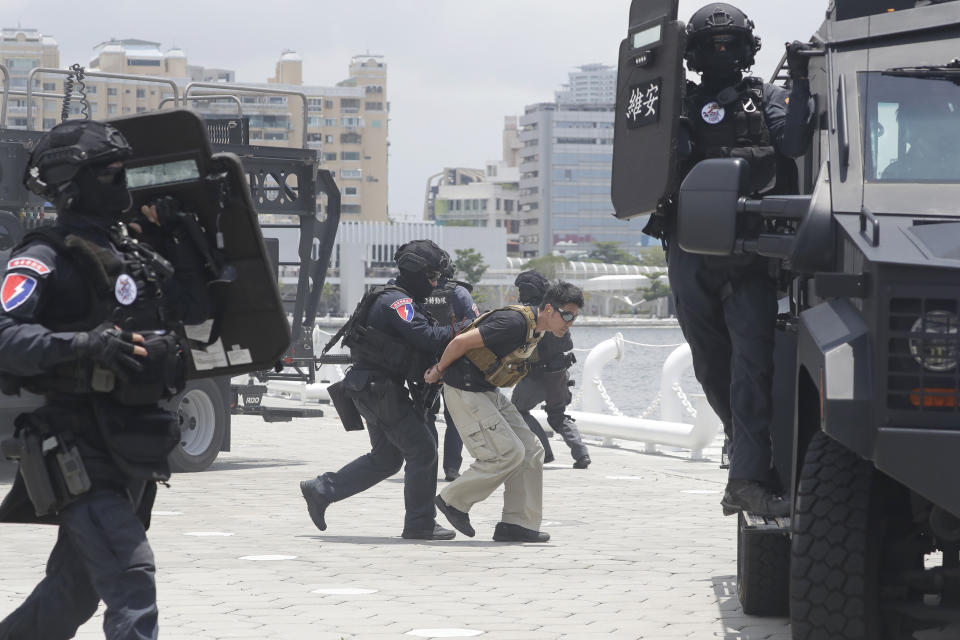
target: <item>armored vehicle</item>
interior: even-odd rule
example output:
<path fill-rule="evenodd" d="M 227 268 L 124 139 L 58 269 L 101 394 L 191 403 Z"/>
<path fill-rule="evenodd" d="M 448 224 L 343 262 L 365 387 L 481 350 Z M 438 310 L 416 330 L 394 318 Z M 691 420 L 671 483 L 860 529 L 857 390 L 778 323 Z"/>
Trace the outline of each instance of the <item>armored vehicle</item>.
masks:
<path fill-rule="evenodd" d="M 619 210 L 629 216 L 663 209 L 677 217 L 680 246 L 688 251 L 714 255 L 757 254 L 770 257 L 784 288 L 776 349 L 774 458 L 782 488 L 793 500 L 793 517 L 773 520 L 742 512 L 738 524 L 738 594 L 746 614 L 790 616 L 795 640 L 911 638 L 920 630 L 946 627 L 960 619 L 960 231 L 960 1 L 834 0 L 812 42 L 809 77 L 816 104 L 811 143 L 806 155 L 781 167 L 777 194 L 758 198 L 746 190 L 748 166 L 739 159 L 710 159 L 695 165 L 677 189 L 676 176 L 642 177 L 645 202 L 631 207 L 625 194 L 637 185 L 622 177 Z M 676 3 L 633 1 L 629 36 L 621 47 L 620 96 L 678 69 L 675 52 L 658 49 L 677 28 Z M 634 130 L 673 160 L 669 130 L 676 125 L 661 108 L 659 132 L 632 126 L 626 100 L 616 116 L 620 160 L 631 158 Z M 661 81 L 661 100 L 675 100 L 675 79 Z M 783 60 L 774 81 L 788 81 Z M 613 172 L 627 177 L 629 168 L 621 163 Z"/>
<path fill-rule="evenodd" d="M 21 181 L 29 153 L 42 131 L 6 128 L 7 97 L 26 101 L 27 123 L 32 122 L 31 110 L 47 101 L 60 102 L 63 116 L 85 102 L 82 77 L 102 77 L 162 85 L 169 96 L 160 103 L 160 110 L 111 121 L 133 142 L 136 155 L 129 163 L 128 178 L 135 204 L 158 195 L 172 195 L 196 209 L 203 209 L 203 200 L 224 198 L 221 163 L 243 163 L 236 170 L 243 178 L 227 190 L 243 199 L 260 226 L 251 235 L 262 236 L 275 272 L 269 277 L 277 281 L 281 267 L 298 270 L 296 296 L 283 302 L 292 320 L 280 357 L 254 374 L 260 383 L 276 378 L 314 382 L 318 361 L 313 356 L 313 326 L 340 218 L 340 194 L 330 172 L 319 168 L 317 149 L 308 148 L 305 125 L 302 149 L 249 145 L 249 118 L 243 115 L 240 95 L 289 96 L 302 99 L 304 122 L 307 117 L 307 98 L 304 94 L 280 89 L 194 82 L 181 89 L 167 78 L 36 67 L 30 73 L 26 91 L 9 88 L 7 70 L 0 64 L 3 85 L 0 97 L 0 257 L 5 263 L 10 250 L 30 229 L 56 218 L 51 206 L 25 189 Z M 221 370 L 210 361 L 219 376 L 198 375 L 170 405 L 179 413 L 182 441 L 169 458 L 173 471 L 199 471 L 209 467 L 220 452 L 231 450 L 231 413 L 258 414 L 268 423 L 324 414 L 321 409 L 284 408 L 263 406 L 264 384 L 231 384 L 231 367 Z M 20 396 L 0 396 L 0 437 L 10 433 L 14 416 L 36 406 L 41 400 L 23 391 Z M 223 315 L 245 323 L 266 307 L 270 288 L 255 286 L 246 290 L 251 305 L 228 303 Z M 223 98 L 234 100 L 239 112 L 236 117 L 196 117 L 187 112 L 170 109 Z M 66 75 L 64 96 L 36 91 L 40 76 Z M 219 220 L 211 220 L 208 229 L 219 228 Z M 282 239 L 294 246 L 289 250 L 280 244 Z M 250 283 L 249 273 L 243 272 L 243 283 Z"/>

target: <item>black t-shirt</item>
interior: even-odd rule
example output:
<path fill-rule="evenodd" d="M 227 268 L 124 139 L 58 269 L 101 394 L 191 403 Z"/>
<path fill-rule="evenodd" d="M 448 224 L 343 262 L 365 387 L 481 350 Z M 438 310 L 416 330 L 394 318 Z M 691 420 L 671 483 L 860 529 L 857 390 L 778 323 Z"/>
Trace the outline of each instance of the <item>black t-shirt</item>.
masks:
<path fill-rule="evenodd" d="M 484 345 L 500 358 L 525 345 L 527 334 L 527 320 L 521 312 L 510 309 L 504 309 L 492 312 L 477 327 L 483 340 Z M 485 381 L 483 374 L 466 356 L 462 356 L 450 366 L 444 374 L 443 383 L 467 391 L 487 391 L 497 389 Z M 536 307 L 532 307 L 536 316 Z"/>

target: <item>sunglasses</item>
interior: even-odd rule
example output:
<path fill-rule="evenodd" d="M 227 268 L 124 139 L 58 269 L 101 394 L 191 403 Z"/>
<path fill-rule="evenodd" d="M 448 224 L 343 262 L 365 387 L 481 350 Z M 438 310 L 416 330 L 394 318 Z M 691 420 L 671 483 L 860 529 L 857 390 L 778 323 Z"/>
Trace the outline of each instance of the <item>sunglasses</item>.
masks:
<path fill-rule="evenodd" d="M 575 321 L 578 316 L 578 314 L 566 310 L 560 309 L 556 310 L 564 322 L 571 323 Z"/>

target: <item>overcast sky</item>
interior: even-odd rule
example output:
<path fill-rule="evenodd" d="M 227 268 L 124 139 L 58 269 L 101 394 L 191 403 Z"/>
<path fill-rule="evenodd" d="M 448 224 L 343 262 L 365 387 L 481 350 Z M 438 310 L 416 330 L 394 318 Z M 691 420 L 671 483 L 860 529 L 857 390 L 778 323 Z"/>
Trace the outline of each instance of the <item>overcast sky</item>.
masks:
<path fill-rule="evenodd" d="M 486 160 L 500 159 L 503 116 L 523 114 L 524 105 L 553 100 L 553 93 L 576 66 L 593 63 L 615 65 L 620 40 L 627 34 L 629 0 L 351 0 L 328 1 L 262 0 L 182 0 L 106 2 L 101 1 L 1 0 L 0 27 L 33 27 L 59 41 L 62 67 L 78 62 L 86 67 L 95 45 L 111 38 L 134 38 L 160 42 L 163 51 L 175 45 L 185 50 L 190 64 L 235 69 L 238 82 L 263 82 L 274 73 L 276 62 L 284 48 L 296 50 L 303 59 L 304 83 L 329 86 L 347 77 L 350 56 L 369 52 L 383 55 L 387 64 L 390 113 L 389 205 L 391 216 L 421 218 L 426 178 L 448 166 L 483 167 Z M 741 0 L 737 5 L 753 19 L 764 42 L 754 72 L 766 78 L 782 54 L 784 41 L 809 38 L 822 21 L 827 0 Z M 704 0 L 680 0 L 680 18 L 686 21 Z"/>

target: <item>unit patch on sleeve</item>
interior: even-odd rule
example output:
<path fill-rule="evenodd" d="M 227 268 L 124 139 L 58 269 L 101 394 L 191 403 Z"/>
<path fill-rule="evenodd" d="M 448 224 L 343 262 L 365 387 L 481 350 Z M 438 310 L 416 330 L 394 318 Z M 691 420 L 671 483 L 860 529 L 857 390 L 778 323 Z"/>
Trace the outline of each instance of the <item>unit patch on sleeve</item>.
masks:
<path fill-rule="evenodd" d="M 10 271 L 16 269 L 30 270 L 40 275 L 46 275 L 52 270 L 45 264 L 39 260 L 29 257 L 18 257 L 9 260 L 7 264 L 7 270 Z"/>
<path fill-rule="evenodd" d="M 409 298 L 401 298 L 391 304 L 391 308 L 395 310 L 401 319 L 407 322 L 411 322 L 414 315 L 413 301 Z"/>
<path fill-rule="evenodd" d="M 10 273 L 5 278 L 0 286 L 0 302 L 4 311 L 8 312 L 16 308 L 25 302 L 36 289 L 37 280 L 30 276 L 17 273 Z"/>

